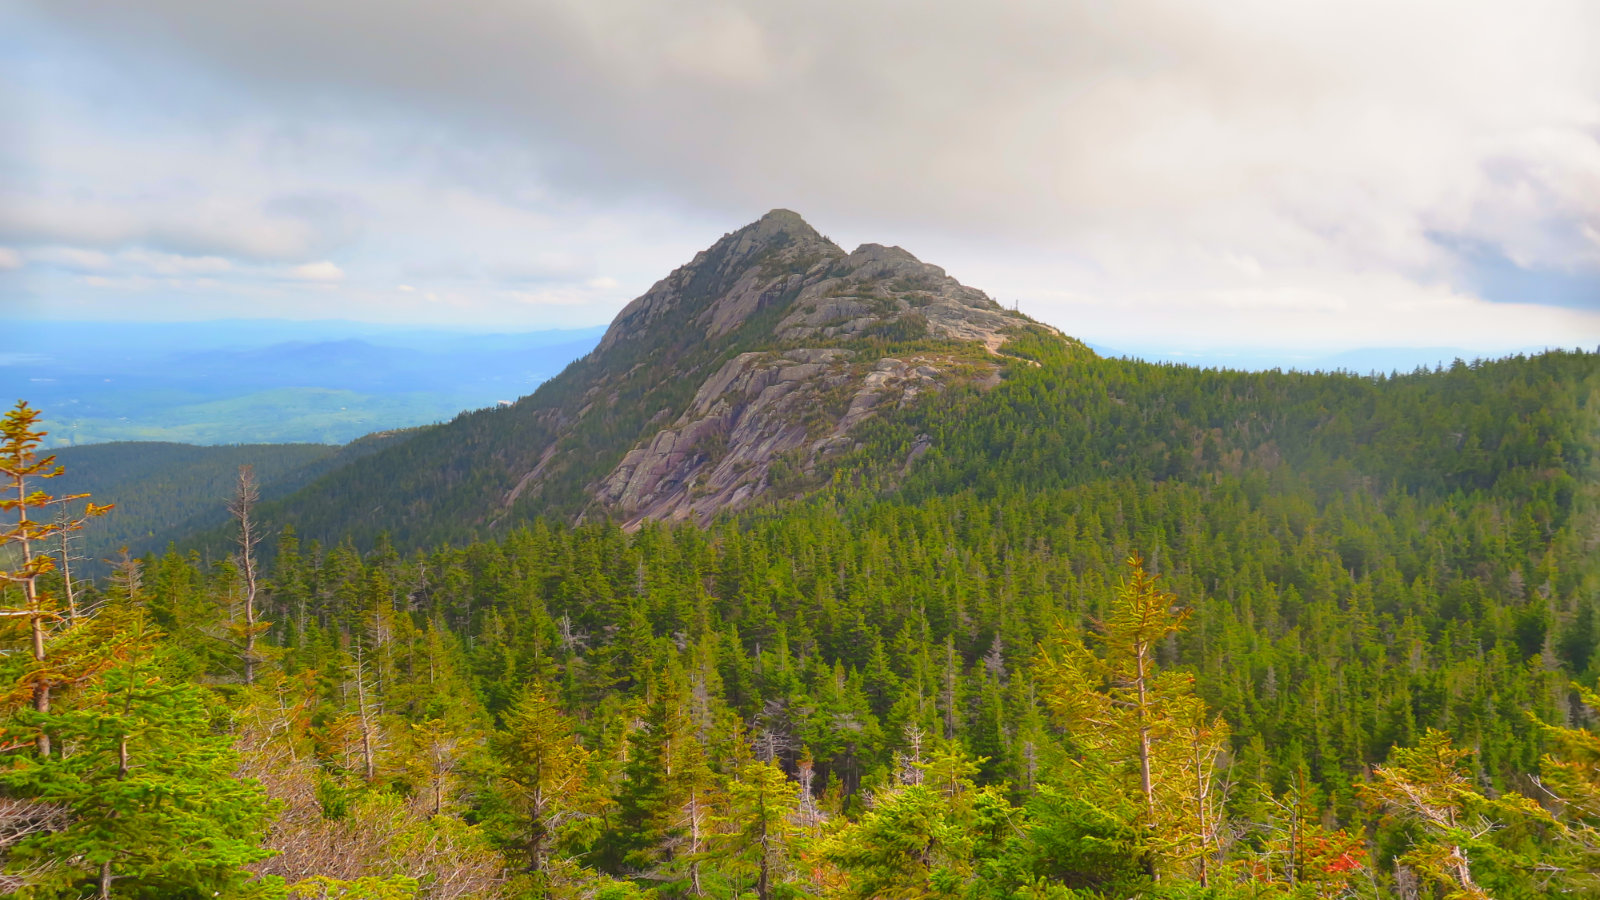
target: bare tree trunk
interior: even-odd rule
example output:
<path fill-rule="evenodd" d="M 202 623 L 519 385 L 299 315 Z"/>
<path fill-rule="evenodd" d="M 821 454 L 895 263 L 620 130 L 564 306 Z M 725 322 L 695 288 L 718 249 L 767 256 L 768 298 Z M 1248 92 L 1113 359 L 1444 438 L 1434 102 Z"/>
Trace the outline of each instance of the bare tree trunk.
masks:
<path fill-rule="evenodd" d="M 79 613 L 76 603 L 76 596 L 70 566 L 74 558 L 71 554 L 70 541 L 71 534 L 70 521 L 63 509 L 58 520 L 60 547 L 60 568 L 62 573 L 64 593 L 68 611 L 68 623 L 74 625 L 78 622 Z"/>
<path fill-rule="evenodd" d="M 763 794 L 759 808 L 759 814 L 761 822 L 761 830 L 759 844 L 761 849 L 757 883 L 755 887 L 759 900 L 769 900 L 771 888 L 770 851 L 769 831 L 765 795 Z"/>
<path fill-rule="evenodd" d="M 433 780 L 433 793 L 432 815 L 437 818 L 442 812 L 442 796 L 444 784 L 444 776 L 436 774 Z"/>
<path fill-rule="evenodd" d="M 118 743 L 118 758 L 117 781 L 126 781 L 131 768 L 127 734 L 121 734 Z M 99 900 L 109 900 L 114 879 L 112 872 L 112 860 L 108 859 L 101 862 L 99 882 Z M 123 712 L 126 716 L 131 711 L 131 695 L 125 695 Z M 112 818 L 117 815 L 113 811 Z"/>
<path fill-rule="evenodd" d="M 1301 837 L 1302 821 L 1301 823 L 1304 780 L 1303 772 L 1297 771 L 1290 817 L 1289 840 L 1289 863 L 1287 869 L 1287 881 L 1292 889 L 1298 884 L 1300 873 L 1302 846 Z"/>
<path fill-rule="evenodd" d="M 356 671 L 356 684 L 363 759 L 366 779 L 369 783 L 375 780 L 375 758 L 373 713 L 368 703 L 368 693 L 365 683 L 365 669 L 361 645 L 357 642 Z"/>
<path fill-rule="evenodd" d="M 1210 770 L 1205 764 L 1201 737 L 1198 727 L 1191 741 L 1192 763 L 1195 773 L 1195 802 L 1201 848 L 1198 858 L 1199 866 L 1199 883 L 1202 888 L 1209 886 L 1211 854 L 1213 850 L 1212 820 L 1209 815 L 1211 798 Z"/>
<path fill-rule="evenodd" d="M 1148 688 L 1148 644 L 1142 641 L 1137 645 L 1135 655 L 1136 663 L 1137 717 L 1139 740 L 1140 786 L 1145 803 L 1146 830 L 1154 830 L 1156 819 L 1151 763 L 1151 745 Z M 1153 857 L 1147 857 L 1147 868 L 1153 880 L 1159 880 L 1159 874 L 1155 869 Z"/>
<path fill-rule="evenodd" d="M 549 806 L 543 787 L 537 786 L 537 779 L 533 792 L 530 818 L 531 822 L 527 842 L 530 872 L 537 873 L 544 869 L 546 852 L 545 841 L 548 831 L 547 822 Z"/>
<path fill-rule="evenodd" d="M 954 740 L 956 733 L 956 679 L 955 652 L 953 644 L 953 638 L 947 638 L 947 657 L 944 676 L 945 685 L 943 693 L 945 720 L 945 739 Z"/>
<path fill-rule="evenodd" d="M 690 827 L 690 854 L 692 858 L 689 869 L 692 896 L 702 896 L 704 892 L 701 880 L 699 856 L 703 848 L 703 838 L 702 834 L 704 814 L 704 804 L 700 797 L 698 789 L 695 789 L 690 798 L 688 812 L 688 823 Z"/>
<path fill-rule="evenodd" d="M 1140 787 L 1145 802 L 1147 823 L 1153 825 L 1155 818 L 1151 762 L 1151 746 L 1148 703 L 1146 663 L 1147 648 L 1140 646 L 1137 656 L 1136 686 L 1138 698 L 1137 715 L 1139 739 Z"/>
<path fill-rule="evenodd" d="M 22 580 L 26 599 L 33 656 L 36 662 L 43 663 L 46 659 L 44 614 L 35 577 L 27 577 Z M 24 479 L 16 476 L 14 482 L 18 498 L 18 520 L 24 573 L 33 572 L 33 557 L 28 528 L 28 496 Z M 40 678 L 35 683 L 32 697 L 34 709 L 41 714 L 50 712 L 51 684 L 47 678 Z M 49 734 L 41 728 L 36 740 L 36 750 L 41 757 L 50 756 L 51 742 Z"/>
<path fill-rule="evenodd" d="M 257 598 L 257 566 L 254 551 L 260 539 L 253 520 L 253 508 L 259 497 L 259 488 L 250 465 L 242 465 L 239 469 L 234 496 L 228 507 L 239 526 L 238 547 L 238 563 L 244 582 L 244 639 L 243 660 L 244 680 L 247 685 L 253 685 L 256 676 Z"/>

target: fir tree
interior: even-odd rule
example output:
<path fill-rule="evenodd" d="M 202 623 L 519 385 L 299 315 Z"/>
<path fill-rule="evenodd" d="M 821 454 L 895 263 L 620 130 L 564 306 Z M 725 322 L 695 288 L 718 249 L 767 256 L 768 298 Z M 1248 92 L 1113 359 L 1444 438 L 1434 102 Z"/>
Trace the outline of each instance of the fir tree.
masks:
<path fill-rule="evenodd" d="M 738 886 L 747 885 L 760 900 L 772 900 L 788 877 L 798 831 L 795 815 L 799 802 L 797 787 L 777 766 L 769 762 L 751 761 L 742 766 L 728 785 L 728 809 L 725 832 L 719 840 L 718 860 L 721 871 L 735 885 L 735 896 L 742 892 Z"/>
<path fill-rule="evenodd" d="M 146 629 L 136 609 L 120 630 L 130 636 L 129 657 L 104 672 L 66 709 L 21 714 L 24 723 L 52 732 L 71 753 L 18 760 L 0 775 L 0 785 L 15 795 L 62 807 L 69 820 L 64 828 L 24 839 L 12 851 L 16 862 L 49 861 L 29 896 L 75 898 L 90 890 L 99 898 L 240 896 L 253 877 L 243 867 L 268 855 L 258 844 L 272 807 L 259 785 L 234 778 L 238 763 L 231 736 L 213 729 L 210 704 L 200 687 L 169 677 L 153 647 L 157 635 Z"/>
<path fill-rule="evenodd" d="M 496 773 L 510 812 L 509 842 L 529 874 L 537 876 L 545 871 L 561 827 L 586 812 L 589 754 L 573 739 L 570 723 L 540 686 L 530 686 L 506 714 L 505 729 L 493 738 L 492 749 L 497 766 Z"/>

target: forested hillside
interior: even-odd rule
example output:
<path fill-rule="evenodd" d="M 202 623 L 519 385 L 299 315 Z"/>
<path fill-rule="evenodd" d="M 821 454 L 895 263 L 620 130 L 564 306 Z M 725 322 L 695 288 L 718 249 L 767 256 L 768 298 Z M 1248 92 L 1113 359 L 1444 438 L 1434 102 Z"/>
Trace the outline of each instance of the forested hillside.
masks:
<path fill-rule="evenodd" d="M 135 556 L 164 550 L 170 542 L 187 539 L 226 520 L 225 504 L 231 494 L 239 467 L 250 465 L 267 498 L 285 495 L 332 470 L 379 449 L 411 437 L 414 431 L 376 433 L 341 447 L 322 444 L 262 444 L 203 446 L 156 442 L 117 442 L 65 448 L 53 451 L 66 472 L 51 486 L 57 494 L 89 493 L 99 498 L 115 498 L 115 508 L 92 529 L 70 539 L 81 572 L 104 575 L 123 547 Z"/>
<path fill-rule="evenodd" d="M 473 414 L 343 466 L 281 500 L 235 495 L 228 524 L 185 548 L 129 561 L 96 586 L 66 585 L 42 555 L 12 566 L 5 590 L 6 767 L 0 773 L 0 840 L 7 889 L 21 897 L 990 898 L 1527 898 L 1600 895 L 1600 354 L 1548 353 L 1388 377 L 1229 372 L 1108 360 L 880 247 L 847 255 L 777 214 L 719 244 L 624 311 L 596 352 L 511 410 Z M 48 509 L 30 410 L 6 419 L 7 508 Z M 6 538 L 29 555 L 52 546 L 49 525 L 19 525 Z"/>
<path fill-rule="evenodd" d="M 406 549 L 496 535 L 539 517 L 652 517 L 707 521 L 717 512 L 790 495 L 827 477 L 818 473 L 851 446 L 860 422 L 901 412 L 922 396 L 971 384 L 993 384 L 1003 357 L 993 352 L 1015 334 L 1045 334 L 1065 346 L 1082 346 L 1000 306 L 901 249 L 867 244 L 848 254 L 790 211 L 778 210 L 728 235 L 656 284 L 620 314 L 596 349 L 510 408 L 478 410 L 338 471 L 263 509 L 264 520 L 331 543 L 346 539 L 370 549 L 382 533 Z"/>

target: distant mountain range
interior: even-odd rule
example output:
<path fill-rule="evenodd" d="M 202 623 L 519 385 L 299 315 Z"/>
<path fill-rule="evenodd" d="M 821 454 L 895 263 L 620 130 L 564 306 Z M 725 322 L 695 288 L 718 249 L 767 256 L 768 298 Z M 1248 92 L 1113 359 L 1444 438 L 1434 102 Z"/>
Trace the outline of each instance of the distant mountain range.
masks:
<path fill-rule="evenodd" d="M 339 321 L 226 320 L 172 323 L 23 321 L 0 334 L 0 391 L 13 398 L 25 398 L 45 412 L 52 447 L 120 441 L 163 441 L 206 445 L 267 442 L 343 444 L 368 433 L 445 422 L 463 411 L 505 404 L 525 395 L 597 346 L 605 328 L 489 334 Z M 1280 370 L 1402 374 L 1483 355 L 1460 347 L 1375 347 L 1325 354 L 1254 348 L 1179 348 L 1108 346 L 1088 343 L 1101 356 L 1247 371 Z M 1532 355 L 1547 348 L 1527 347 L 1520 351 Z"/>
<path fill-rule="evenodd" d="M 467 409 L 486 407 L 524 395 L 592 348 L 602 329 L 488 335 L 384 328 L 353 323 L 253 322 L 248 320 L 187 323 L 19 323 L 0 350 L 0 387 L 44 410 L 53 446 L 81 445 L 115 440 L 166 441 L 200 444 L 275 442 L 344 443 L 371 432 L 442 422 Z"/>

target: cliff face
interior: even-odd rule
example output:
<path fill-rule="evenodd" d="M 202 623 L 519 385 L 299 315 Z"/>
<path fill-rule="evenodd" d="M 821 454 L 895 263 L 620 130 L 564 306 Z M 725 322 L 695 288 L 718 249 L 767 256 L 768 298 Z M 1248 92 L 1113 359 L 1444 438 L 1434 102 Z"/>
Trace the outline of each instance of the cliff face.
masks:
<path fill-rule="evenodd" d="M 768 333 L 748 336 L 771 349 L 753 349 L 728 360 L 700 384 L 691 401 L 671 421 L 639 442 L 591 490 L 595 506 L 620 516 L 630 529 L 648 519 L 708 521 L 723 509 L 737 509 L 815 471 L 820 462 L 853 446 L 851 431 L 866 418 L 907 405 L 924 392 L 941 390 L 954 379 L 995 380 L 999 366 L 997 352 L 1022 319 L 1008 314 L 981 292 L 966 286 L 900 248 L 867 243 L 848 255 L 790 212 L 779 210 L 727 237 L 655 286 L 619 314 L 597 352 L 605 353 L 652 341 L 652 332 L 686 320 L 709 341 L 732 333 L 765 312 L 776 318 Z M 895 341 L 960 342 L 947 352 L 929 351 L 882 358 L 865 345 L 874 337 Z"/>
<path fill-rule="evenodd" d="M 744 353 L 726 364 L 700 387 L 691 406 L 671 425 L 628 453 L 596 489 L 596 501 L 622 514 L 629 529 L 648 519 L 709 521 L 721 509 L 740 508 L 796 476 L 812 475 L 821 460 L 852 448 L 851 429 L 885 408 L 901 408 L 925 391 L 941 390 L 949 361 L 933 355 L 863 361 L 857 351 L 835 348 Z"/>
<path fill-rule="evenodd" d="M 650 518 L 707 522 L 718 513 L 771 499 L 799 496 L 823 483 L 829 462 L 855 448 L 860 426 L 964 382 L 991 384 L 998 379 L 1008 337 L 1022 329 L 1043 329 L 899 248 L 868 244 L 847 253 L 790 211 L 777 210 L 719 240 L 650 288 L 619 313 L 595 351 L 508 408 L 472 411 L 332 473 L 319 487 L 287 499 L 273 512 L 275 525 L 292 524 L 307 538 L 356 541 L 370 547 L 385 532 L 396 546 L 414 547 L 483 537 L 527 519 L 612 516 L 633 528 Z M 906 460 L 872 460 L 891 475 L 904 469 Z M 930 446 L 919 440 L 911 455 Z"/>

